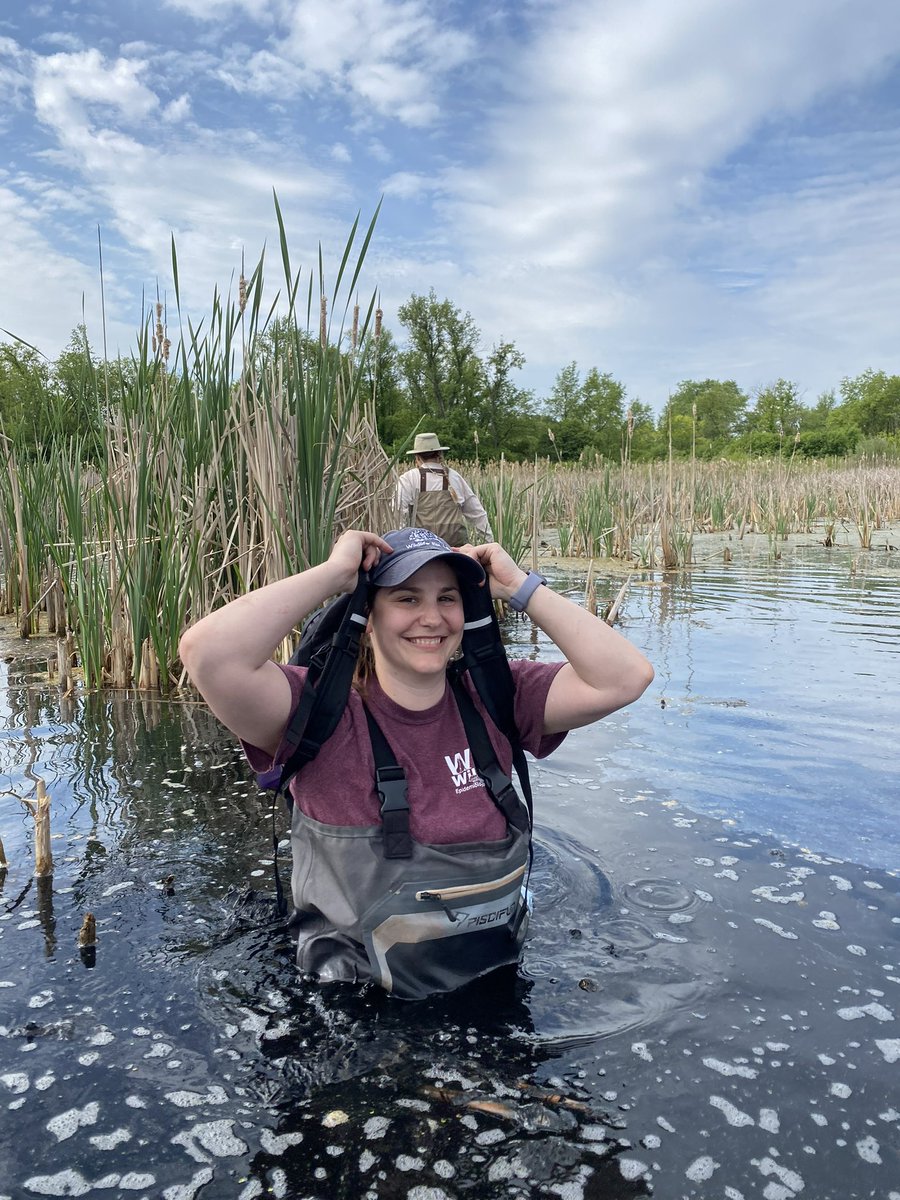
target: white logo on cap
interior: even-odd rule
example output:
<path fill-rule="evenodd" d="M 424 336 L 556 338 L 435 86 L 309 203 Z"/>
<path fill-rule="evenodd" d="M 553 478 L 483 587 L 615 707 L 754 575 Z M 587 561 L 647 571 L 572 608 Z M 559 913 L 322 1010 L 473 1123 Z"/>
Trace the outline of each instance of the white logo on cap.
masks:
<path fill-rule="evenodd" d="M 408 535 L 408 548 L 433 548 L 441 550 L 447 549 L 445 545 L 440 538 L 431 532 L 423 529 L 411 529 Z"/>

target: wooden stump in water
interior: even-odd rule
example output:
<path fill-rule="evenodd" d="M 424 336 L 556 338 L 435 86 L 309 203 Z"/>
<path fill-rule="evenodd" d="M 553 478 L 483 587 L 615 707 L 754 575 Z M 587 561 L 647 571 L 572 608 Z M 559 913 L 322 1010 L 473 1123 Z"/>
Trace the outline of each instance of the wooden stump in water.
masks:
<path fill-rule="evenodd" d="M 5 850 L 3 845 L 2 838 L 0 838 L 0 872 L 5 872 L 9 866 L 5 855 Z"/>
<path fill-rule="evenodd" d="M 40 878 L 50 876 L 53 872 L 53 863 L 50 842 L 50 800 L 43 781 L 39 780 L 37 784 L 37 797 L 33 804 L 35 831 L 35 877 Z"/>

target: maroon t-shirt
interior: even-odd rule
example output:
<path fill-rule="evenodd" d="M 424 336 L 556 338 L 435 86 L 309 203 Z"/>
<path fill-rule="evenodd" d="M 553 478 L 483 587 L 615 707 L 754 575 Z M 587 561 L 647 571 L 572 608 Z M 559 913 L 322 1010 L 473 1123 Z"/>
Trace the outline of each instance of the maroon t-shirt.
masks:
<path fill-rule="evenodd" d="M 442 701 L 425 711 L 410 711 L 391 701 L 373 679 L 365 700 L 407 777 L 411 835 L 420 843 L 449 844 L 502 839 L 506 834 L 506 823 L 477 775 L 460 714 L 448 682 Z M 374 826 L 380 824 L 380 803 L 375 789 L 373 753 L 361 699 L 353 689 L 336 731 L 313 760 L 291 779 L 290 790 L 294 803 L 313 820 L 336 826 Z M 566 734 L 542 735 L 545 702 L 552 680 L 563 664 L 511 660 L 510 664 L 516 685 L 515 718 L 523 747 L 539 759 L 547 756 L 560 745 Z M 467 685 L 484 719 L 499 762 L 508 775 L 512 769 L 511 746 L 491 721 L 466 676 Z M 282 741 L 273 760 L 258 747 L 243 746 L 251 767 L 258 772 L 286 761 L 290 748 Z M 307 668 L 282 666 L 292 688 L 292 711 L 298 704 Z"/>

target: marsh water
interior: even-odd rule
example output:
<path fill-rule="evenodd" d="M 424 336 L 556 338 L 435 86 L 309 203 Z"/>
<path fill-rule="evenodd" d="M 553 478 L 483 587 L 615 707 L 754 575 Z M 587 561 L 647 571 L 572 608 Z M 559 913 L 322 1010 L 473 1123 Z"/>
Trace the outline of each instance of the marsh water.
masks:
<path fill-rule="evenodd" d="M 340 985 L 320 989 L 297 981 L 288 934 L 274 911 L 270 809 L 228 737 L 188 694 L 162 702 L 108 694 L 60 698 L 22 658 L 3 666 L 0 827 L 9 862 L 0 898 L 0 1199 L 45 1196 L 401 1198 L 585 1197 L 900 1198 L 900 939 L 897 724 L 900 707 L 900 556 L 889 551 L 826 550 L 809 539 L 780 558 L 741 546 L 730 563 L 710 557 L 683 574 L 636 576 L 623 607 L 623 630 L 654 662 L 658 677 L 639 704 L 569 738 L 552 758 L 532 766 L 536 805 L 535 914 L 521 969 L 497 974 L 447 998 L 412 1004 Z M 39 884 L 31 878 L 31 820 L 17 797 L 31 795 L 40 776 L 52 797 L 54 877 Z M 521 618 L 507 626 L 511 654 L 550 657 L 556 652 Z M 96 949 L 78 950 L 78 932 L 86 911 L 97 919 Z M 553 586 L 577 594 L 584 577 L 547 565 Z"/>

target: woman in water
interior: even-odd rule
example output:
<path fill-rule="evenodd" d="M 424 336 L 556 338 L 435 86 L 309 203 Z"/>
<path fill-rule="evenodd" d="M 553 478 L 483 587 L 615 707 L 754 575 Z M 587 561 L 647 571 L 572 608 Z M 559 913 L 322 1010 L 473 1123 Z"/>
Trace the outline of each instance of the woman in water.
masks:
<path fill-rule="evenodd" d="M 594 615 L 549 588 L 538 573 L 523 571 L 497 542 L 455 550 L 428 530 L 408 528 L 382 536 L 352 529 L 339 538 L 326 562 L 245 595 L 215 611 L 184 632 L 181 661 L 213 712 L 242 742 L 253 769 L 262 770 L 284 762 L 293 750 L 285 735 L 304 689 L 307 668 L 277 665 L 270 656 L 309 614 L 338 593 L 353 591 L 363 571 L 369 584 L 362 663 L 334 733 L 291 783 L 294 920 L 300 969 L 321 981 L 374 979 L 396 995 L 412 998 L 446 990 L 518 958 L 527 923 L 527 876 L 530 859 L 530 820 L 510 784 L 513 745 L 492 719 L 469 678 L 454 682 L 453 663 L 463 642 L 470 602 L 492 595 L 527 613 L 562 653 L 563 662 L 511 661 L 515 723 L 519 744 L 539 759 L 553 752 L 569 730 L 592 723 L 639 698 L 654 677 L 652 667 L 635 647 Z"/>

